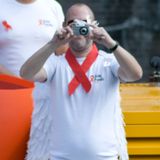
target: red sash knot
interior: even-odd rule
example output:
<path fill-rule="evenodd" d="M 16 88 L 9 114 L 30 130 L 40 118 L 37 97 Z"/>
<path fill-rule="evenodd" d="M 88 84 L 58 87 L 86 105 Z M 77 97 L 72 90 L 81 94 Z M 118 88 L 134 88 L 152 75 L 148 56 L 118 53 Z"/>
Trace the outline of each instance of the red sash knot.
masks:
<path fill-rule="evenodd" d="M 88 78 L 85 73 L 87 72 L 96 59 L 98 55 L 98 50 L 95 44 L 93 44 L 92 50 L 91 50 L 82 64 L 81 66 L 77 61 L 76 58 L 73 54 L 71 50 L 72 49 L 68 49 L 66 53 L 65 57 L 68 63 L 75 75 L 73 79 L 71 81 L 68 86 L 68 89 L 69 95 L 72 95 L 80 83 L 84 89 L 87 93 L 89 92 L 91 88 L 91 84 L 89 79 Z"/>

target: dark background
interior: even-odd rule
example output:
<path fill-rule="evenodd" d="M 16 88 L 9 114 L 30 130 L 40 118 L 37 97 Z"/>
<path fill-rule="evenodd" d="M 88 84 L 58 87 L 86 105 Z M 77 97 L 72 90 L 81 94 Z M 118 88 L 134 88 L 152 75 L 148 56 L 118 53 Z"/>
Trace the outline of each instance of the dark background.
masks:
<path fill-rule="evenodd" d="M 97 19 L 101 26 L 105 27 L 106 29 L 111 35 L 115 40 L 119 41 L 119 43 L 134 55 L 141 65 L 144 73 L 143 78 L 139 82 L 149 82 L 149 76 L 153 71 L 150 65 L 150 61 L 153 56 L 160 56 L 160 0 L 58 0 L 61 4 L 65 13 L 67 9 L 73 4 L 79 2 L 85 3 L 89 5 L 94 12 Z"/>

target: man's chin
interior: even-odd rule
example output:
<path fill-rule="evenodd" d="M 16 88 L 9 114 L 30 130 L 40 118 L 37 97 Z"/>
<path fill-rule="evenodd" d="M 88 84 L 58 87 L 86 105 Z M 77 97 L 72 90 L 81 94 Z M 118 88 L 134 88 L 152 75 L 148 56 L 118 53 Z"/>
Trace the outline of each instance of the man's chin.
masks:
<path fill-rule="evenodd" d="M 85 39 L 85 37 L 81 35 L 77 36 L 75 36 L 74 35 L 73 40 L 80 40 Z"/>
<path fill-rule="evenodd" d="M 86 49 L 85 48 L 84 46 L 80 46 L 75 48 L 75 47 L 72 49 L 76 52 L 82 52 Z"/>
<path fill-rule="evenodd" d="M 85 48 L 88 48 L 89 44 L 88 46 L 89 42 L 88 44 L 86 40 L 85 40 L 83 36 L 77 36 L 77 37 L 73 39 L 70 43 L 70 47 L 75 51 L 78 52 L 82 52 L 87 49 Z"/>

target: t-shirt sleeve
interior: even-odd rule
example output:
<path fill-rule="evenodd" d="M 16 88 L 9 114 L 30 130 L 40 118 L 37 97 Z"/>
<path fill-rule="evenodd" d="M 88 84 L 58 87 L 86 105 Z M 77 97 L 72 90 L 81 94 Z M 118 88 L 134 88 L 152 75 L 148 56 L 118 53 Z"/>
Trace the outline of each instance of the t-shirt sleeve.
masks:
<path fill-rule="evenodd" d="M 53 53 L 47 60 L 44 65 L 43 68 L 45 69 L 47 76 L 47 81 L 46 82 L 52 81 L 51 80 L 53 77 L 56 70 L 57 62 L 57 55 L 56 57 Z"/>
<path fill-rule="evenodd" d="M 104 66 L 108 66 L 110 68 L 111 72 L 115 77 L 119 78 L 118 71 L 120 66 L 117 60 L 114 55 L 115 54 L 111 54 L 106 52 L 102 50 L 99 50 L 99 54 L 104 57 Z"/>
<path fill-rule="evenodd" d="M 110 67 L 111 65 L 111 70 L 114 76 L 118 78 L 119 78 L 118 71 L 120 66 L 114 55 L 115 54 L 110 54 L 111 63 Z"/>

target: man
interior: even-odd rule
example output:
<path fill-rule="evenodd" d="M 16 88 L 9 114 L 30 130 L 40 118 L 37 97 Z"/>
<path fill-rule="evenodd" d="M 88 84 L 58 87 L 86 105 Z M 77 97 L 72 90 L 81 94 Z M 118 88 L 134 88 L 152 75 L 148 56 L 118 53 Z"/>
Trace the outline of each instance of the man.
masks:
<path fill-rule="evenodd" d="M 50 87 L 52 99 L 52 106 L 48 115 L 51 115 L 52 119 L 52 127 L 51 132 L 46 134 L 51 137 L 50 148 L 51 160 L 60 160 L 64 159 L 71 160 L 117 160 L 118 155 L 123 160 L 127 160 L 128 158 L 121 114 L 119 103 L 119 81 L 134 81 L 140 79 L 142 76 L 142 69 L 133 56 L 123 48 L 114 40 L 110 36 L 102 27 L 98 27 L 94 19 L 94 15 L 91 9 L 86 4 L 75 4 L 69 8 L 66 16 L 65 27 L 54 35 L 53 39 L 33 55 L 22 67 L 20 72 L 22 77 L 35 81 L 46 82 L 46 81 L 50 82 Z M 54 62 L 47 62 L 51 65 L 44 65 L 45 62 L 55 49 L 64 43 L 69 43 L 69 48 L 65 55 L 57 57 L 54 57 Z M 103 51 L 98 51 L 94 43 L 94 41 L 98 42 L 113 51 L 113 54 L 108 54 Z M 77 34 L 77 30 L 82 31 L 81 35 Z M 87 34 L 86 29 L 89 34 Z"/>
<path fill-rule="evenodd" d="M 15 76 L 19 76 L 19 71 L 23 63 L 35 52 L 52 38 L 57 29 L 61 28 L 64 20 L 64 17 L 61 5 L 57 1 L 53 0 L 0 0 L 1 7 L 0 12 L 0 74 L 10 74 Z M 32 125 L 29 144 L 28 149 L 27 159 L 32 160 L 37 160 L 38 155 L 48 156 L 47 151 L 43 147 L 46 145 L 40 141 L 45 138 L 45 143 L 49 143 L 45 135 L 44 131 L 49 129 L 50 124 L 49 117 L 45 114 L 48 109 L 49 103 L 49 99 L 48 88 L 47 84 L 40 84 L 36 83 L 34 93 L 34 107 Z M 40 137 L 37 133 L 37 129 L 42 133 Z M 57 50 L 55 54 L 59 54 Z M 41 152 L 41 154 L 37 154 L 37 152 Z M 52 59 L 52 57 L 49 58 Z"/>

